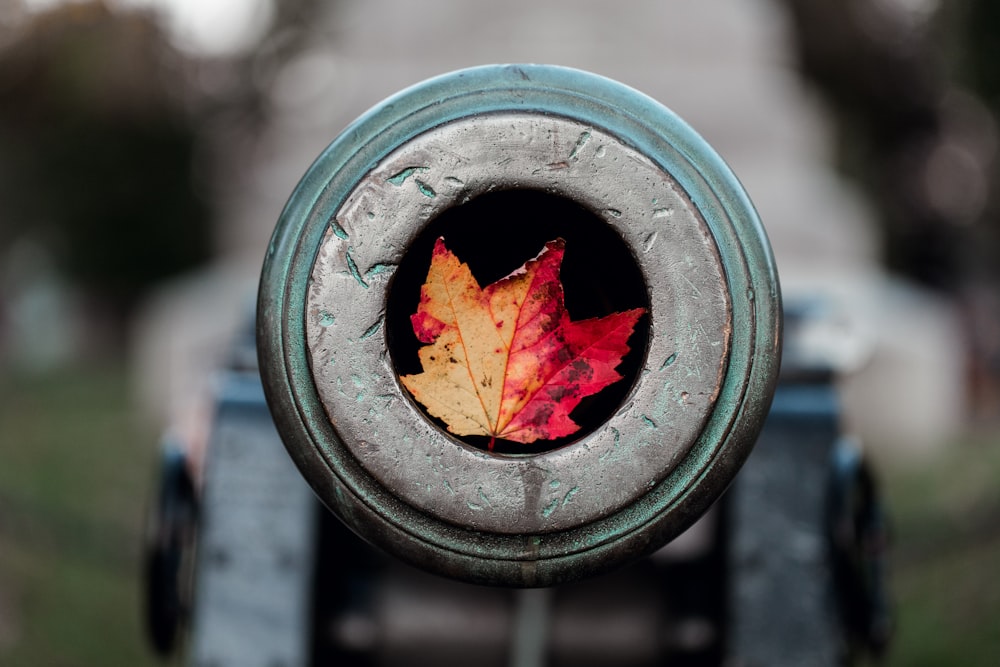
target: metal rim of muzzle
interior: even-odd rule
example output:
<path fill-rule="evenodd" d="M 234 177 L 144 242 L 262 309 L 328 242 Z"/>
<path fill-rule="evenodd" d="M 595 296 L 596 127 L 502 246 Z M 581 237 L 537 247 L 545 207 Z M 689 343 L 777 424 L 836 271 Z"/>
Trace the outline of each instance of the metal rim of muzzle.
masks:
<path fill-rule="evenodd" d="M 751 202 L 727 166 L 692 129 L 662 105 L 623 85 L 589 73 L 555 66 L 486 66 L 457 72 L 419 84 L 376 106 L 342 133 L 309 168 L 283 211 L 265 260 L 258 302 L 258 345 L 264 389 L 286 448 L 322 501 L 362 537 L 425 569 L 471 582 L 520 586 L 549 585 L 597 573 L 652 551 L 688 527 L 723 492 L 751 450 L 773 395 L 780 355 L 780 292 L 770 248 Z M 394 271 L 413 238 L 439 213 L 489 192 L 515 188 L 545 191 L 574 201 L 601 218 L 625 241 L 644 276 L 650 307 L 650 329 L 642 368 L 621 407 L 598 429 L 563 448 L 536 455 L 498 457 L 466 446 L 429 423 L 399 385 L 384 335 L 385 306 Z"/>

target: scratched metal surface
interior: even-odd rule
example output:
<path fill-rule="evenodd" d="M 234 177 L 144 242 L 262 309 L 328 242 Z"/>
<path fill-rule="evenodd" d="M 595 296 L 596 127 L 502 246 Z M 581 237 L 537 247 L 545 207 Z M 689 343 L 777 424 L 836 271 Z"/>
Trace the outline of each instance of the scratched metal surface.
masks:
<path fill-rule="evenodd" d="M 686 124 L 658 103 L 620 84 L 579 71 L 543 66 L 496 66 L 458 72 L 416 86 L 378 106 L 345 131 L 306 173 L 282 214 L 265 263 L 259 300 L 258 333 L 264 388 L 287 449 L 321 498 L 358 533 L 409 561 L 447 575 L 477 582 L 528 586 L 549 584 L 595 573 L 655 549 L 693 522 L 727 486 L 752 446 L 774 391 L 780 346 L 780 296 L 770 248 L 750 201 L 724 163 Z M 408 242 L 435 212 L 492 185 L 543 186 L 579 202 L 619 229 L 644 271 L 653 310 L 649 351 L 634 392 L 604 428 L 568 447 L 523 459 L 497 457 L 460 445 L 429 425 L 401 393 L 379 328 L 384 290 Z M 488 159 L 485 164 L 459 171 L 466 150 Z M 499 158 L 500 138 L 516 147 Z M 617 156 L 618 166 L 604 167 L 608 155 Z"/>
<path fill-rule="evenodd" d="M 364 177 L 337 213 L 321 245 L 312 271 L 306 305 L 306 331 L 311 365 L 319 397 L 347 447 L 367 471 L 406 502 L 441 519 L 480 530 L 514 534 L 560 531 L 601 518 L 637 499 L 669 473 L 697 440 L 718 393 L 729 350 L 730 308 L 721 264 L 709 231 L 692 204 L 663 170 L 607 133 L 572 120 L 536 114 L 515 113 L 473 116 L 438 127 L 401 146 Z M 627 402 L 601 429 L 559 450 L 528 456 L 497 456 L 466 445 L 437 428 L 408 400 L 396 377 L 383 328 L 388 288 L 393 272 L 415 236 L 434 215 L 486 192 L 517 187 L 543 190 L 572 199 L 597 213 L 625 239 L 643 272 L 650 297 L 652 327 L 646 362 Z M 483 230 L 483 243 L 505 230 Z"/>

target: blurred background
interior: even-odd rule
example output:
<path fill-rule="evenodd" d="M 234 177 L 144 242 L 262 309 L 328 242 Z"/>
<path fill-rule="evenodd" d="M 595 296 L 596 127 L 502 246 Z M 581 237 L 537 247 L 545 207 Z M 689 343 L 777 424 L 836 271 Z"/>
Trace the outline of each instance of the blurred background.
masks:
<path fill-rule="evenodd" d="M 654 97 L 681 115 L 719 151 L 743 182 L 769 231 L 786 295 L 819 297 L 827 326 L 817 335 L 841 368 L 845 430 L 860 437 L 877 468 L 892 514 L 891 582 L 899 628 L 887 662 L 894 665 L 996 665 L 1000 647 L 1000 355 L 1000 176 L 996 160 L 1000 98 L 1000 5 L 990 0 L 695 0 L 447 2 L 277 0 L 0 0 L 0 665 L 156 665 L 140 623 L 139 565 L 143 525 L 161 433 L 169 429 L 195 448 L 205 442 L 214 373 L 247 317 L 267 240 L 285 200 L 310 163 L 347 123 L 381 99 L 410 84 L 461 67 L 496 62 L 538 62 L 578 67 L 617 79 Z"/>

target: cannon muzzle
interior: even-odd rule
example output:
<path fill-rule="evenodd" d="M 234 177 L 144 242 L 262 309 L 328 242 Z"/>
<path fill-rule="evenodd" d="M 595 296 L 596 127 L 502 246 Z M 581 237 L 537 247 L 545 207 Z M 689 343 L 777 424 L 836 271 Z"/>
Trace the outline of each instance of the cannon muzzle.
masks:
<path fill-rule="evenodd" d="M 588 73 L 549 66 L 490 66 L 452 73 L 417 85 L 381 103 L 345 130 L 310 167 L 284 208 L 268 251 L 260 286 L 257 321 L 260 368 L 268 403 L 282 439 L 301 472 L 327 507 L 363 538 L 425 569 L 466 581 L 513 586 L 545 586 L 597 573 L 653 551 L 692 524 L 727 487 L 753 446 L 771 402 L 779 367 L 781 312 L 777 274 L 763 229 L 746 194 L 723 161 L 694 131 L 664 106 L 623 85 Z M 632 312 L 632 329 L 606 363 L 618 380 L 591 394 L 576 395 L 597 366 L 569 360 L 558 391 L 546 384 L 549 402 L 522 419 L 547 426 L 530 442 L 508 431 L 457 427 L 442 415 L 466 409 L 428 405 L 405 379 L 426 373 L 432 338 L 445 327 L 444 316 L 427 315 L 431 292 L 461 287 L 453 272 L 428 289 L 432 265 L 445 246 L 489 296 L 492 284 L 528 271 L 543 247 L 559 247 L 563 260 L 557 278 L 567 320 L 588 322 Z M 495 387 L 498 405 L 536 376 L 501 363 L 506 375 L 479 370 L 486 332 L 467 328 L 441 376 Z M 549 429 L 567 394 L 575 395 L 567 418 L 578 430 Z M 461 389 L 494 422 L 498 410 L 481 390 Z M 487 305 L 498 332 L 513 326 Z M 532 358 L 537 348 L 525 345 L 519 358 Z M 568 347 L 569 333 L 551 334 Z M 498 343 L 496 353 L 515 354 Z"/>

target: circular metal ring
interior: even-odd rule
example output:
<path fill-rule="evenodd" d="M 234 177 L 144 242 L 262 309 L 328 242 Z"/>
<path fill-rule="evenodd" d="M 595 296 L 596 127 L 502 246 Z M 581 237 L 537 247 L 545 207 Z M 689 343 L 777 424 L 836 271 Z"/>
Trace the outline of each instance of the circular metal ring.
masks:
<path fill-rule="evenodd" d="M 283 211 L 265 262 L 259 299 L 258 336 L 263 381 L 276 423 L 292 456 L 322 500 L 360 535 L 427 569 L 474 582 L 529 586 L 546 585 L 601 571 L 654 549 L 683 530 L 719 496 L 748 454 L 768 408 L 777 373 L 780 338 L 780 300 L 775 269 L 764 233 L 750 202 L 727 167 L 693 131 L 664 107 L 625 86 L 585 72 L 545 66 L 492 66 L 457 72 L 420 84 L 379 105 L 345 131 L 310 168 Z M 624 403 L 601 427 L 562 448 L 534 455 L 496 456 L 465 445 L 432 425 L 401 388 L 383 331 L 386 303 L 394 272 L 417 236 L 438 214 L 487 193 L 520 188 L 542 191 L 572 200 L 601 218 L 622 239 L 642 273 L 650 307 L 645 359 Z"/>

